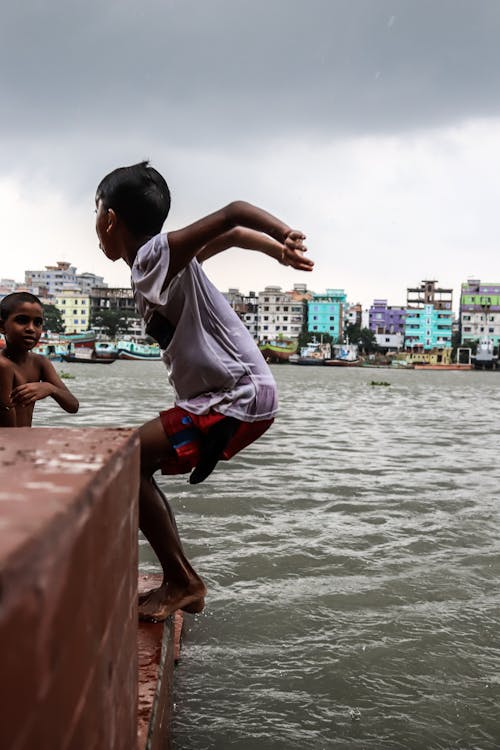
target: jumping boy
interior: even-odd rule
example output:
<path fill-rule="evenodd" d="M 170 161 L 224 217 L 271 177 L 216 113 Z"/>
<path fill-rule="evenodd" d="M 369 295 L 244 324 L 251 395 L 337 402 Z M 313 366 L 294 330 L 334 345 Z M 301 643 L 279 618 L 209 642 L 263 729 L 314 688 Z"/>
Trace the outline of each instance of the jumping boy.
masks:
<path fill-rule="evenodd" d="M 140 429 L 141 452 L 140 527 L 156 554 L 163 569 L 163 585 L 142 596 L 139 602 L 139 617 L 160 622 L 177 609 L 197 613 L 204 607 L 205 585 L 185 556 L 170 506 L 153 479 L 154 473 L 175 474 L 190 472 L 190 483 L 198 483 L 209 475 L 219 459 L 228 459 L 262 435 L 272 423 L 277 410 L 276 385 L 269 369 L 248 331 L 222 295 L 210 282 L 201 268 L 201 262 L 233 246 L 261 251 L 285 265 L 306 271 L 312 270 L 313 263 L 304 256 L 304 235 L 266 212 L 240 200 L 182 229 L 166 233 L 160 233 L 170 208 L 170 193 L 164 178 L 146 162 L 116 169 L 102 180 L 96 191 L 96 229 L 101 249 L 111 261 L 124 260 L 130 268 L 136 305 L 146 324 L 146 331 L 158 340 L 175 395 L 175 407 L 162 412 Z"/>
<path fill-rule="evenodd" d="M 35 401 L 51 396 L 66 412 L 77 413 L 79 406 L 78 401 L 61 380 L 51 362 L 43 356 L 32 352 L 41 337 L 43 322 L 43 309 L 40 300 L 35 296 L 26 292 L 18 292 L 7 295 L 0 302 L 0 332 L 5 336 L 6 346 L 0 351 L 0 427 L 16 427 L 31 426 Z"/>

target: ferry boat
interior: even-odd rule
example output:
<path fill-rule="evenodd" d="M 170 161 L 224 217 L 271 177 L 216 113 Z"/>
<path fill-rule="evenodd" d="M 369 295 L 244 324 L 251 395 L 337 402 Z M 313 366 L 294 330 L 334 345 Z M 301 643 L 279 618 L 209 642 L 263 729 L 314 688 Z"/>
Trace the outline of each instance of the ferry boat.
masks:
<path fill-rule="evenodd" d="M 313 366 L 324 365 L 325 361 L 331 358 L 331 345 L 328 343 L 319 343 L 316 341 L 312 341 L 304 347 L 301 347 L 299 355 L 291 355 L 289 358 L 290 363 L 305 366 Z"/>
<path fill-rule="evenodd" d="M 355 344 L 334 345 L 334 357 L 331 359 L 326 359 L 324 364 L 328 366 L 335 366 L 346 367 L 359 366 L 362 362 L 358 354 L 358 346 Z"/>
<path fill-rule="evenodd" d="M 494 343 L 492 339 L 485 336 L 480 339 L 477 348 L 476 353 L 472 358 L 475 369 L 480 369 L 484 370 L 487 369 L 496 370 L 498 365 L 498 356 L 494 352 Z"/>
<path fill-rule="evenodd" d="M 452 370 L 463 371 L 472 370 L 471 351 L 469 347 L 462 347 L 457 350 L 455 363 L 452 360 L 452 348 L 440 348 L 423 352 L 409 352 L 402 356 L 398 357 L 392 362 L 394 366 L 400 366 L 405 362 L 404 366 L 417 370 L 448 371 Z"/>

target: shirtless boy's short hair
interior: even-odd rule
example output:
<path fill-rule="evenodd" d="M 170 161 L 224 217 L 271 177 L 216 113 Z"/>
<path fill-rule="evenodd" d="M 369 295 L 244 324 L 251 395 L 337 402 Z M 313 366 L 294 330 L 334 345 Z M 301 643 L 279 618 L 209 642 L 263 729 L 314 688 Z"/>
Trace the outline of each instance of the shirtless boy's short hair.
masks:
<path fill-rule="evenodd" d="M 43 310 L 43 306 L 39 298 L 32 294 L 27 292 L 15 292 L 5 296 L 0 302 L 0 319 L 5 322 L 11 314 L 12 315 L 19 306 L 24 303 L 37 303 Z"/>
<path fill-rule="evenodd" d="M 147 162 L 147 160 L 137 164 L 116 169 L 103 178 L 96 191 L 96 200 L 101 200 L 105 208 L 113 209 L 134 236 L 141 237 L 145 235 L 152 236 L 160 233 L 169 212 L 171 200 L 168 186 L 162 175 Z"/>

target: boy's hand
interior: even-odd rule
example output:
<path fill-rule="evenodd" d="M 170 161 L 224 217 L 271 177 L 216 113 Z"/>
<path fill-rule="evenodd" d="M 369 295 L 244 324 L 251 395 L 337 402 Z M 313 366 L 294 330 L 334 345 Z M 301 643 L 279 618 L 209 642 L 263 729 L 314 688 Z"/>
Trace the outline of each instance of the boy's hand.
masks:
<path fill-rule="evenodd" d="M 289 230 L 285 236 L 281 256 L 280 263 L 286 266 L 291 266 L 297 270 L 308 271 L 313 270 L 314 262 L 303 255 L 308 250 L 303 243 L 305 239 L 305 235 L 301 232 L 297 230 Z"/>
<path fill-rule="evenodd" d="M 54 392 L 54 387 L 51 383 L 45 382 L 32 382 L 20 385 L 13 389 L 12 394 L 12 401 L 16 406 L 26 407 L 50 395 Z"/>

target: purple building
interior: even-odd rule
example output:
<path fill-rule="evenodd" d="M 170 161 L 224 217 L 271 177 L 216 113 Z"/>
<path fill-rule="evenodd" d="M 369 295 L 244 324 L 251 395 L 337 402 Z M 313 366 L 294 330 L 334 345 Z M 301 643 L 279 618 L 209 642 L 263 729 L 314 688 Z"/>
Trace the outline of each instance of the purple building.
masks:
<path fill-rule="evenodd" d="M 386 299 L 375 299 L 369 310 L 369 328 L 376 334 L 395 334 L 399 333 L 404 334 L 405 328 L 405 321 L 407 313 L 406 308 L 388 306 Z"/>

